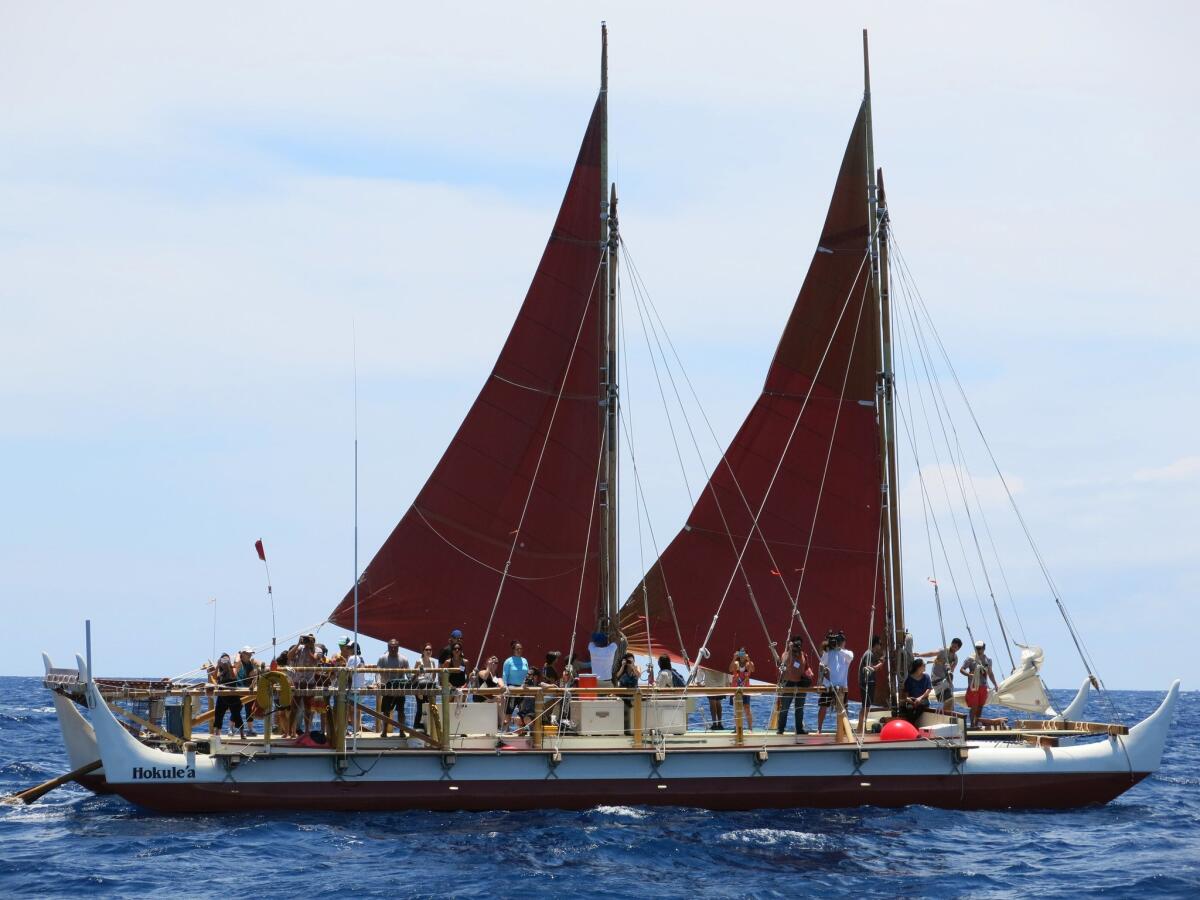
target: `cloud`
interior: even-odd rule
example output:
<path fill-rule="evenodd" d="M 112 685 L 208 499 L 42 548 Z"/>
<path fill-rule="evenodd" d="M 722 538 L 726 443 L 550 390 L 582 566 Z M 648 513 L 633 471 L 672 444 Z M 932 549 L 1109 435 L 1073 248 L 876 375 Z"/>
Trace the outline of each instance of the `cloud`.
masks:
<path fill-rule="evenodd" d="M 1134 481 L 1149 482 L 1171 482 L 1190 481 L 1200 478 L 1200 456 L 1187 456 L 1178 459 L 1168 465 L 1160 467 L 1139 469 L 1133 475 Z"/>
<path fill-rule="evenodd" d="M 208 654 L 206 598 L 219 595 L 223 610 L 262 592 L 252 538 L 271 540 L 288 622 L 299 626 L 326 612 L 350 582 L 350 320 L 356 322 L 362 398 L 362 556 L 367 559 L 429 473 L 494 359 L 543 247 L 597 87 L 597 14 L 549 2 L 459 17 L 431 6 L 362 5 L 355 14 L 269 5 L 226 19 L 154 4 L 62 11 L 37 5 L 16 6 L 0 35 L 6 75 L 0 82 L 0 468 L 12 474 L 0 547 L 0 593 L 55 611 L 46 640 L 61 626 L 62 654 L 78 649 L 77 620 L 113 608 L 111 658 L 129 658 L 116 633 L 142 637 L 143 612 L 195 602 L 197 642 L 185 649 L 167 632 L 145 634 L 154 671 L 173 671 L 181 654 Z M 1009 17 L 958 6 L 921 12 L 869 4 L 876 141 L 899 239 L 995 452 L 1066 594 L 1090 597 L 1077 619 L 1106 618 L 1123 598 L 1111 573 L 1144 564 L 1182 611 L 1196 542 L 1182 526 L 1195 504 L 1194 424 L 1186 418 L 1200 309 L 1186 294 L 1195 186 L 1184 178 L 1197 137 L 1198 83 L 1188 68 L 1196 5 L 1103 6 L 1084 22 L 1073 7 L 1046 7 Z M 859 39 L 865 9 L 764 7 L 752 17 L 725 5 L 611 4 L 612 170 L 622 193 L 622 230 L 719 435 L 728 440 L 753 401 L 813 249 L 861 90 Z M 637 331 L 627 336 L 632 376 L 621 394 L 637 415 L 638 457 L 659 542 L 665 543 L 688 512 L 685 493 Z M 1036 594 L 1038 573 L 986 457 L 967 447 L 965 457 L 1016 591 Z M 920 495 L 910 475 L 904 486 L 905 546 L 918 576 L 927 573 Z M 956 470 L 923 453 L 933 501 L 957 497 Z M 264 608 L 228 626 L 231 645 L 261 638 Z M 700 478 L 717 454 L 699 426 L 706 464 L 684 460 Z M 636 546 L 624 546 L 623 580 L 637 580 Z M 41 665 L 32 646 L 9 661 L 27 673 Z M 1118 659 L 1125 646 L 1117 636 L 1092 650 Z M 65 588 L 45 572 L 87 573 Z M 1162 469 L 1138 469 L 1153 459 L 1177 459 Z"/>

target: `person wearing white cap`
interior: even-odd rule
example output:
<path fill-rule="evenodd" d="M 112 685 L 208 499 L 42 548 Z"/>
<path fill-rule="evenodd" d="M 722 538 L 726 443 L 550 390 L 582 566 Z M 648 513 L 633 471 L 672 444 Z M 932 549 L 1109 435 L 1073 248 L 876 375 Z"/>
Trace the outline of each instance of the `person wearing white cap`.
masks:
<path fill-rule="evenodd" d="M 974 654 L 966 660 L 960 670 L 961 673 L 968 676 L 968 682 L 965 700 L 970 710 L 970 727 L 975 728 L 989 697 L 987 683 L 988 679 L 998 691 L 998 684 L 993 669 L 992 661 L 985 654 L 985 642 L 976 640 Z"/>

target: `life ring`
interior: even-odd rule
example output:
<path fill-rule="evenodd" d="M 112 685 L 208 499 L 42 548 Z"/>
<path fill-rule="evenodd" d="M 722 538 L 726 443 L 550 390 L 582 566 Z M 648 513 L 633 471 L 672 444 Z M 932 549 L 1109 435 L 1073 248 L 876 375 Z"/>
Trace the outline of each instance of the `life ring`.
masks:
<path fill-rule="evenodd" d="M 280 708 L 288 708 L 292 702 L 292 685 L 285 672 L 275 670 L 260 674 L 258 678 L 256 692 L 256 702 L 262 711 L 268 711 L 272 709 L 272 687 L 277 686 L 279 690 Z"/>

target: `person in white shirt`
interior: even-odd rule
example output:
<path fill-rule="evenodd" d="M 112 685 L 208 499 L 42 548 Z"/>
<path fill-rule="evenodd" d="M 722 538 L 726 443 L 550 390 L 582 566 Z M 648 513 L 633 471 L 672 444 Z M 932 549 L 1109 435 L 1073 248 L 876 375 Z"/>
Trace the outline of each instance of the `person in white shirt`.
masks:
<path fill-rule="evenodd" d="M 684 680 L 674 671 L 669 656 L 664 654 L 659 656 L 658 661 L 658 672 L 655 681 L 655 688 L 663 688 L 684 687 Z"/>
<path fill-rule="evenodd" d="M 362 731 L 362 710 L 358 704 L 363 700 L 357 696 L 357 692 L 370 686 L 373 681 L 373 677 L 370 673 L 354 671 L 367 665 L 361 653 L 360 645 L 352 642 L 343 648 L 346 669 L 351 670 L 351 690 L 356 694 L 354 708 L 352 734 Z"/>
<path fill-rule="evenodd" d="M 596 677 L 599 684 L 615 684 L 614 665 L 617 655 L 618 643 L 610 641 L 605 633 L 599 631 L 593 634 L 592 639 L 588 646 L 589 658 L 592 672 Z"/>
<path fill-rule="evenodd" d="M 835 706 L 835 714 L 845 706 L 850 666 L 855 654 L 844 647 L 845 637 L 843 632 L 831 630 L 826 636 L 825 647 L 819 662 L 821 677 L 822 692 L 818 704 L 817 734 L 821 733 L 827 709 L 831 706 Z"/>

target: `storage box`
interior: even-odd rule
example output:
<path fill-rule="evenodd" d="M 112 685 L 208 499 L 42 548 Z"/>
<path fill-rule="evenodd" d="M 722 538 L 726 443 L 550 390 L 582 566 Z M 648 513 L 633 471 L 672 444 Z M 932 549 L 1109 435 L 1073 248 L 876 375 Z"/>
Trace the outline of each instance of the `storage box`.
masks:
<path fill-rule="evenodd" d="M 574 700 L 571 704 L 571 720 L 578 725 L 579 733 L 583 735 L 622 735 L 624 731 L 624 703 L 619 699 L 590 699 L 588 700 Z"/>
<path fill-rule="evenodd" d="M 676 699 L 658 700 L 651 700 L 643 703 L 643 729 L 648 732 L 656 730 L 668 734 L 683 734 L 687 731 L 688 699 L 681 697 Z"/>
<path fill-rule="evenodd" d="M 498 732 L 498 704 L 489 702 L 479 703 L 472 702 L 460 703 L 452 701 L 450 705 L 450 732 L 452 737 L 472 735 L 495 736 Z"/>

